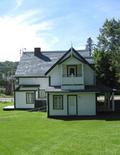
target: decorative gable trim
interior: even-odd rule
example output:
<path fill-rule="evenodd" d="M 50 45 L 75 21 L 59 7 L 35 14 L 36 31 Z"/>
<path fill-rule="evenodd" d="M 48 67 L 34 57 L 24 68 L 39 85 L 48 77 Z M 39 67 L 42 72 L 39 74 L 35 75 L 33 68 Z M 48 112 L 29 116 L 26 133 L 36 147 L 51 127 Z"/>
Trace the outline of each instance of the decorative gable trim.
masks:
<path fill-rule="evenodd" d="M 94 69 L 88 61 L 82 56 L 73 48 L 73 49 L 76 54 L 77 56 L 78 54 L 78 60 L 82 61 L 85 65 L 86 63 L 94 72 Z"/>
<path fill-rule="evenodd" d="M 84 57 L 83 57 L 72 47 L 45 73 L 46 76 L 57 64 L 60 64 L 62 63 L 71 57 L 71 56 L 84 63 L 84 64 L 87 64 L 93 70 L 95 69 L 87 62 Z M 74 53 L 76 53 L 74 54 Z M 75 55 L 75 54 L 77 54 Z"/>
<path fill-rule="evenodd" d="M 47 75 L 58 63 L 59 65 L 59 62 L 70 52 L 70 48 L 57 62 L 44 74 Z"/>

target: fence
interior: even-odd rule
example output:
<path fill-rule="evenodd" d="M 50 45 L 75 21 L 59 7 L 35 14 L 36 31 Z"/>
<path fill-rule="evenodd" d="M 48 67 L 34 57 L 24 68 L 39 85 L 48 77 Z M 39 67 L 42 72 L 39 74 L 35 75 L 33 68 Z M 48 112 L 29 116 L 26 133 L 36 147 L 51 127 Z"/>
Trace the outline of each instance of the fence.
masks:
<path fill-rule="evenodd" d="M 14 98 L 0 98 L 0 102 L 14 102 Z"/>

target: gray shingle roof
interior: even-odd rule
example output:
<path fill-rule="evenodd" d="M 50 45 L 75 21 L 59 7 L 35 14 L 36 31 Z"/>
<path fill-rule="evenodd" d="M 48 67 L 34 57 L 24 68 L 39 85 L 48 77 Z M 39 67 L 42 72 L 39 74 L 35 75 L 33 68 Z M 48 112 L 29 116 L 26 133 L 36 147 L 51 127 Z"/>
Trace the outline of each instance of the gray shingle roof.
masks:
<path fill-rule="evenodd" d="M 41 51 L 43 56 L 42 58 L 38 58 L 37 56 L 34 56 L 34 52 L 23 52 L 22 56 L 18 65 L 15 75 L 16 77 L 25 76 L 44 76 L 45 74 L 45 72 L 47 72 L 49 68 L 61 58 L 65 52 L 68 52 L 66 51 Z M 89 56 L 89 52 L 85 50 L 81 50 L 77 51 L 90 63 L 93 63 L 93 61 L 92 57 Z M 46 61 L 46 58 L 48 58 L 52 61 Z"/>

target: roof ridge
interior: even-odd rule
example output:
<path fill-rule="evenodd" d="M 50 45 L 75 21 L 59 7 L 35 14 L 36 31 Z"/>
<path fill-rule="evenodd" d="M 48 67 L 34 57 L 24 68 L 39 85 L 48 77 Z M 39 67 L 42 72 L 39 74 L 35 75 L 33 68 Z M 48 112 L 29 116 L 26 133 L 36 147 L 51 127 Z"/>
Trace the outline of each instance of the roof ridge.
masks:
<path fill-rule="evenodd" d="M 49 53 L 60 52 L 64 52 L 62 53 L 69 51 L 67 50 L 42 50 L 44 51 L 41 50 L 42 53 L 47 53 L 51 52 Z M 85 49 L 77 49 L 79 50 L 75 50 L 78 52 L 89 52 Z M 22 53 L 34 53 L 34 51 L 25 51 Z"/>

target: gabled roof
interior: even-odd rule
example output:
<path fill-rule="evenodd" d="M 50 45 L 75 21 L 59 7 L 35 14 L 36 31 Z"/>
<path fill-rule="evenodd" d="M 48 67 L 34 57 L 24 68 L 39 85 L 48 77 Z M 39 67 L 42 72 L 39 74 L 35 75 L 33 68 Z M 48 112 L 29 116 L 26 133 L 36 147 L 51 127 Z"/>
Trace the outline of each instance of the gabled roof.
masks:
<path fill-rule="evenodd" d="M 79 54 L 78 53 L 72 46 L 68 51 L 68 53 L 67 51 L 59 61 L 59 65 L 60 64 L 69 58 L 73 56 L 74 57 L 82 62 L 84 62 L 85 59 Z"/>
<path fill-rule="evenodd" d="M 88 61 L 87 62 L 83 56 L 80 55 L 82 54 L 79 54 L 72 46 L 58 61 L 44 74 L 46 75 L 57 65 L 62 63 L 66 60 L 70 58 L 72 55 L 74 57 L 83 63 L 88 65 L 93 69 L 91 70 L 94 70 L 90 64 L 89 65 Z"/>
<path fill-rule="evenodd" d="M 34 55 L 34 52 L 23 52 L 22 56 L 18 65 L 15 75 L 15 77 L 41 77 L 45 76 L 45 73 L 58 61 L 63 57 L 65 58 L 65 55 L 67 58 L 67 53 L 69 53 L 69 51 L 41 51 L 42 53 L 42 57 L 40 57 L 40 58 Z M 78 54 L 75 54 L 75 52 L 73 52 L 76 58 L 78 58 L 85 62 L 85 60 L 86 60 L 91 63 L 93 63 L 93 59 L 90 55 L 89 57 L 89 51 L 85 50 L 77 50 L 76 53 Z M 50 61 L 46 61 L 45 57 L 49 58 Z M 77 55 L 81 54 L 80 55 L 80 56 Z"/>
<path fill-rule="evenodd" d="M 44 76 L 46 71 L 65 53 L 66 52 L 62 52 L 52 51 L 50 52 L 42 52 L 42 54 L 48 57 L 49 57 L 50 61 L 46 61 L 42 58 L 44 57 L 39 58 L 35 56 L 34 57 L 34 52 L 23 52 L 22 56 L 18 65 L 15 75 L 15 77 L 21 77 L 19 76 L 23 77 L 28 76 L 26 77 L 30 76 L 28 77 L 36 76 L 34 77 L 40 76 Z"/>

